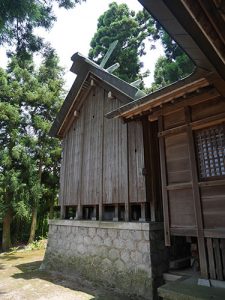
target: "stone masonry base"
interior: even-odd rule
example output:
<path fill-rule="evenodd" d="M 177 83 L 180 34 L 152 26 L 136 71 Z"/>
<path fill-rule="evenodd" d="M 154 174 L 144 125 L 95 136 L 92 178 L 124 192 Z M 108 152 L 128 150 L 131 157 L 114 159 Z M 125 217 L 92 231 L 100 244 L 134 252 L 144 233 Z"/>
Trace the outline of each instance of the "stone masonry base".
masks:
<path fill-rule="evenodd" d="M 47 248 L 42 268 L 53 270 L 71 275 L 78 274 L 93 282 L 112 287 L 115 287 L 125 294 L 137 295 L 142 296 L 147 299 L 153 299 L 154 289 L 154 282 L 165 268 L 163 264 L 165 256 L 164 246 L 162 248 L 161 233 L 162 233 L 161 224 L 153 223 L 136 223 L 114 222 L 84 221 L 66 220 L 51 220 L 49 223 L 49 235 Z M 156 261 L 157 269 L 153 266 Z"/>

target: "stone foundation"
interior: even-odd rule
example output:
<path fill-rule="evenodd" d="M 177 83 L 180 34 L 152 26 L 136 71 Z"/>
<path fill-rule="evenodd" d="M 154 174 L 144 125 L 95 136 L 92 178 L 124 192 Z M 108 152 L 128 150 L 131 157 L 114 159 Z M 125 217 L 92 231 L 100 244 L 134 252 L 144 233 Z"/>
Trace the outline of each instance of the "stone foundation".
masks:
<path fill-rule="evenodd" d="M 104 222 L 94 221 L 55 220 L 49 221 L 49 235 L 47 248 L 43 264 L 43 268 L 65 273 L 72 275 L 74 273 L 83 276 L 89 280 L 119 289 L 123 293 L 143 296 L 148 299 L 153 299 L 154 285 L 154 281 L 160 278 L 162 271 L 165 271 L 165 248 L 161 241 L 162 231 L 161 224 L 153 223 Z"/>

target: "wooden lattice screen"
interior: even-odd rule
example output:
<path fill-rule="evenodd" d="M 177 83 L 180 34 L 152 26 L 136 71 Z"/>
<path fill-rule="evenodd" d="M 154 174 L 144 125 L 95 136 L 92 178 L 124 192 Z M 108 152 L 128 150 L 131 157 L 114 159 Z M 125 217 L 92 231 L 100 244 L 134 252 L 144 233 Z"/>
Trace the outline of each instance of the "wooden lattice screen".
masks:
<path fill-rule="evenodd" d="M 200 179 L 204 179 L 212 177 L 225 176 L 225 124 L 196 131 L 195 136 L 199 168 L 199 173 Z"/>

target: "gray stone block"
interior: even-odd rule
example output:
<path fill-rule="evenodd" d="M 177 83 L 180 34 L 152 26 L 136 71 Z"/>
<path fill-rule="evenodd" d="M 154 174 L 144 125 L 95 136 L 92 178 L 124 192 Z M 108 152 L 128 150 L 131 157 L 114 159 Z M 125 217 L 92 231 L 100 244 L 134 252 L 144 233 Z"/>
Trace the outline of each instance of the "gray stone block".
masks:
<path fill-rule="evenodd" d="M 113 229 L 108 229 L 108 236 L 112 239 L 116 239 L 117 237 L 117 230 Z"/>
<path fill-rule="evenodd" d="M 108 254 L 110 260 L 114 261 L 120 257 L 120 255 L 119 250 L 115 249 L 111 249 Z"/>

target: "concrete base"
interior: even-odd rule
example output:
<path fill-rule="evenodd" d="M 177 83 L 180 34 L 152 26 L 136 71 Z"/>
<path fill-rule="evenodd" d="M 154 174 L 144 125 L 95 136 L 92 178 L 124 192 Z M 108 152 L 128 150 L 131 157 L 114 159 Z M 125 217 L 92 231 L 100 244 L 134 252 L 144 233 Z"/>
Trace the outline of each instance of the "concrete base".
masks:
<path fill-rule="evenodd" d="M 147 299 L 153 299 L 153 295 L 156 289 L 154 284 L 165 270 L 164 263 L 164 245 L 161 239 L 163 236 L 162 223 L 156 223 L 112 222 L 88 221 L 62 220 L 51 220 L 49 223 L 49 235 L 46 253 L 42 268 L 63 272 L 71 275 L 74 273 L 84 277 L 91 281 L 119 289 L 122 293 L 141 296 Z"/>

